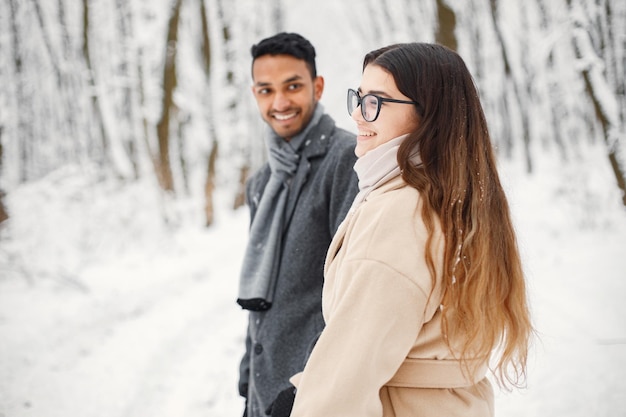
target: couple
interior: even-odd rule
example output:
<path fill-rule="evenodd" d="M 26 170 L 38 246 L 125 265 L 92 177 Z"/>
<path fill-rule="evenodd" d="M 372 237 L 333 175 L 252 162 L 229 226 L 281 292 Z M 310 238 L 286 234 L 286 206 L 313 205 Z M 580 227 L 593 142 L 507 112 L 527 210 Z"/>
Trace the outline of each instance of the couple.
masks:
<path fill-rule="evenodd" d="M 247 182 L 246 194 L 251 213 L 250 237 L 243 264 L 237 303 L 250 312 L 245 354 L 241 362 L 239 392 L 246 400 L 247 417 L 274 416 L 493 416 L 493 390 L 485 374 L 490 369 L 500 383 L 518 385 L 525 376 L 528 344 L 532 331 L 527 304 L 524 278 L 506 197 L 500 183 L 487 125 L 475 85 L 462 59 L 454 52 L 440 45 L 421 43 L 394 44 L 366 54 L 359 88 L 347 92 L 347 109 L 356 125 L 357 137 L 337 127 L 319 103 L 325 80 L 316 73 L 314 47 L 298 34 L 281 33 L 252 46 L 252 89 L 261 114 L 268 126 L 269 162 Z"/>

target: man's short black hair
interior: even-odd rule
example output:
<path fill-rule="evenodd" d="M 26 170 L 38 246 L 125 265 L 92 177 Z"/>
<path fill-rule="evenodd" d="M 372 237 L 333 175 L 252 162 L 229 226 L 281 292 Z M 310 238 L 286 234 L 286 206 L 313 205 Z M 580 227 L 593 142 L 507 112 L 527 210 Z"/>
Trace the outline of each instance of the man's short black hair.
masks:
<path fill-rule="evenodd" d="M 299 59 L 304 60 L 313 78 L 317 76 L 315 59 L 316 55 L 315 49 L 311 43 L 304 37 L 296 33 L 290 33 L 282 32 L 264 39 L 251 47 L 251 53 L 253 61 L 264 55 L 289 55 Z"/>

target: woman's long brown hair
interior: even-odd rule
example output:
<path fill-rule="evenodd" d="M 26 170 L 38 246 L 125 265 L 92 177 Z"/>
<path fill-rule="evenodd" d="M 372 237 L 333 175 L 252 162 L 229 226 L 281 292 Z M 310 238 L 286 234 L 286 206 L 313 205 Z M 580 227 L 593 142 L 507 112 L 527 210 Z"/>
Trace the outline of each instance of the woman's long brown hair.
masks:
<path fill-rule="evenodd" d="M 397 86 L 403 94 L 418 103 L 419 127 L 399 146 L 398 159 L 404 180 L 420 192 L 424 201 L 422 216 L 431 233 L 438 217 L 445 237 L 445 247 L 443 271 L 444 289 L 442 305 L 443 333 L 450 348 L 458 354 L 468 372 L 472 371 L 471 360 L 493 358 L 492 370 L 501 385 L 521 386 L 525 383 L 527 358 L 530 339 L 533 332 L 527 301 L 524 275 L 506 196 L 500 182 L 487 124 L 474 81 L 460 56 L 446 47 L 434 44 L 412 43 L 392 45 L 372 52 L 365 56 L 363 68 L 369 64 L 378 65 L 393 76 Z M 429 239 L 425 255 L 434 279 L 435 268 Z M 417 148 L 424 163 L 416 167 L 410 160 Z"/>

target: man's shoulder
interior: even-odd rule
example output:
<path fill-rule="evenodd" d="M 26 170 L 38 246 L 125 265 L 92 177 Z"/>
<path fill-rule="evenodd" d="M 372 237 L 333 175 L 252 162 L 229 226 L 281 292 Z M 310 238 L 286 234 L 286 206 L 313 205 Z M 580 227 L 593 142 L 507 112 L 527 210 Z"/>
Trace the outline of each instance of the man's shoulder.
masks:
<path fill-rule="evenodd" d="M 325 164 L 334 164 L 341 160 L 351 159 L 351 155 L 354 155 L 354 149 L 356 145 L 356 135 L 336 125 L 334 120 L 329 114 L 324 114 L 322 118 L 314 130 L 310 132 L 310 141 L 307 142 L 307 148 L 304 152 L 307 158 L 323 158 Z"/>
<path fill-rule="evenodd" d="M 260 185 L 264 185 L 268 180 L 271 174 L 271 169 L 270 171 L 269 163 L 265 162 L 262 166 L 258 168 L 247 178 L 246 182 L 247 188 L 257 189 Z"/>
<path fill-rule="evenodd" d="M 336 125 L 331 135 L 330 142 L 329 146 L 332 154 L 344 154 L 353 155 L 356 144 L 356 135 L 353 133 Z"/>
<path fill-rule="evenodd" d="M 339 142 L 345 146 L 346 143 L 350 144 L 354 144 L 356 141 L 356 135 L 352 132 L 340 127 L 335 124 L 331 137 L 334 139 L 334 142 Z"/>

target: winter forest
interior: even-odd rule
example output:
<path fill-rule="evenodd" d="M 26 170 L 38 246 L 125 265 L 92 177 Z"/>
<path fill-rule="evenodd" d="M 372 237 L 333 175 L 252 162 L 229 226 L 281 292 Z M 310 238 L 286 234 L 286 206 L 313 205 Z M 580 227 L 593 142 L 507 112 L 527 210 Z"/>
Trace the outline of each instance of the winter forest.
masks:
<path fill-rule="evenodd" d="M 250 171 L 263 162 L 262 141 L 255 137 L 260 123 L 249 92 L 249 47 L 262 37 L 280 30 L 301 31 L 318 44 L 321 72 L 328 75 L 329 87 L 324 102 L 341 122 L 344 89 L 357 82 L 362 54 L 387 43 L 409 41 L 437 41 L 462 53 L 478 84 L 500 156 L 517 160 L 529 174 L 541 170 L 537 156 L 549 152 L 554 164 L 579 165 L 585 145 L 602 146 L 615 183 L 626 205 L 625 117 L 626 3 L 615 0 L 543 0 L 507 2 L 480 0 L 463 1 L 365 0 L 359 3 L 324 1 L 319 2 L 232 0 L 115 1 L 63 0 L 8 0 L 0 6 L 1 31 L 0 152 L 0 186 L 4 196 L 21 184 L 38 179 L 66 166 L 89 167 L 103 177 L 114 178 L 121 185 L 151 175 L 163 193 L 163 221 L 174 221 L 171 206 L 175 200 L 189 194 L 203 193 L 206 226 L 214 221 L 213 199 L 216 187 L 225 187 L 232 195 L 232 206 L 241 205 L 240 185 Z M 307 20 L 311 9 L 319 9 L 319 21 Z"/>
<path fill-rule="evenodd" d="M 624 315 L 626 230 L 626 4 L 621 0 L 483 0 L 5 0 L 0 3 L 0 417 L 38 416 L 223 416 L 241 413 L 241 404 L 234 387 L 246 316 L 235 307 L 233 295 L 248 220 L 242 191 L 246 178 L 265 161 L 263 125 L 250 90 L 250 45 L 278 31 L 296 31 L 309 38 L 317 49 L 318 71 L 327 81 L 321 102 L 340 127 L 355 131 L 345 107 L 346 89 L 358 87 L 363 54 L 392 42 L 438 42 L 458 51 L 475 77 L 527 255 L 534 303 L 540 325 L 555 338 L 545 341 L 545 356 L 538 355 L 537 366 L 555 364 L 555 369 L 541 368 L 539 381 L 529 378 L 529 396 L 500 401 L 501 415 L 609 416 L 626 415 L 626 372 Z M 563 381 L 585 377 L 570 374 L 571 363 L 596 370 L 582 385 L 602 388 L 567 392 L 568 401 L 548 398 Z M 607 311 L 601 326 L 588 320 L 599 311 Z M 601 362 L 580 362 L 581 357 L 606 358 Z M 591 301 L 579 302 L 586 295 L 598 295 Z"/>

